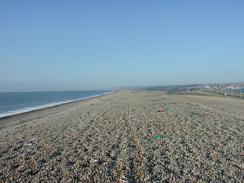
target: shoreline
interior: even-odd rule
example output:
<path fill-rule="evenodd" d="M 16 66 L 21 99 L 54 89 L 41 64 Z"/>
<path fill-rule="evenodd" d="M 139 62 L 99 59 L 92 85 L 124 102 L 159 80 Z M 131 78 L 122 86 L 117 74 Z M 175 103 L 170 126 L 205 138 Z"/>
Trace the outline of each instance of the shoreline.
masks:
<path fill-rule="evenodd" d="M 74 107 L 79 105 L 84 102 L 87 102 L 99 99 L 107 96 L 112 95 L 118 92 L 119 91 L 113 91 L 111 92 L 107 92 L 103 94 L 94 96 L 87 97 L 73 101 L 56 105 L 38 109 L 33 110 L 21 113 L 11 115 L 3 117 L 0 117 L 0 130 L 7 128 L 30 121 L 42 118 L 47 116 L 56 114 L 61 112 L 62 111 L 66 111 Z"/>
<path fill-rule="evenodd" d="M 63 101 L 50 103 L 41 105 L 38 105 L 33 107 L 29 107 L 21 108 L 16 110 L 10 111 L 4 113 L 0 113 L 0 120 L 10 118 L 17 115 L 21 115 L 23 114 L 32 112 L 42 110 L 51 108 L 56 107 L 63 105 L 68 104 L 85 100 L 87 100 L 98 97 L 103 96 L 109 95 L 114 93 L 112 90 L 111 92 L 107 92 L 99 95 L 94 95 L 87 97 L 76 99 Z"/>

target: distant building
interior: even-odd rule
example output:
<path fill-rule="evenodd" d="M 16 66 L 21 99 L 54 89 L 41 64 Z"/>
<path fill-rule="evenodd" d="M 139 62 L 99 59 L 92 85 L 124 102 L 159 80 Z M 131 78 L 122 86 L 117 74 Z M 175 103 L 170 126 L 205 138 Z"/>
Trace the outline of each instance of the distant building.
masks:
<path fill-rule="evenodd" d="M 205 89 L 209 89 L 212 88 L 208 85 L 205 85 L 204 87 Z"/>
<path fill-rule="evenodd" d="M 234 90 L 239 90 L 241 88 L 238 86 L 228 86 L 225 88 L 229 89 Z"/>

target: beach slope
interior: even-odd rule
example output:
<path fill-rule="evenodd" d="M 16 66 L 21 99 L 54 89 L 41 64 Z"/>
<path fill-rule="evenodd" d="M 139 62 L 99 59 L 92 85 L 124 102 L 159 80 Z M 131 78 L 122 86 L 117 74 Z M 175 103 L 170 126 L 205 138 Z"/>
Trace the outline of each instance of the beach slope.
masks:
<path fill-rule="evenodd" d="M 0 120 L 0 182 L 129 182 L 240 182 L 243 178 L 243 164 L 244 104 L 244 100 L 212 96 L 195 96 L 169 95 L 152 91 L 122 91 L 113 94 L 42 110 L 32 112 Z"/>

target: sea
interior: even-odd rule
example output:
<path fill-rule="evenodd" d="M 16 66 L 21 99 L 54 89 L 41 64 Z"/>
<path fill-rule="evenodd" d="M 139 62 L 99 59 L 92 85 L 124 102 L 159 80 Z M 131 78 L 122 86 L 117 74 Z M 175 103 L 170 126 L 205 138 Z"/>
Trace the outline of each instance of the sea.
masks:
<path fill-rule="evenodd" d="M 113 92 L 109 90 L 102 90 L 96 91 L 98 90 L 94 91 L 62 91 L 40 92 L 0 92 L 0 118 L 9 116 L 22 113 L 45 108 L 76 101 L 109 94 Z"/>

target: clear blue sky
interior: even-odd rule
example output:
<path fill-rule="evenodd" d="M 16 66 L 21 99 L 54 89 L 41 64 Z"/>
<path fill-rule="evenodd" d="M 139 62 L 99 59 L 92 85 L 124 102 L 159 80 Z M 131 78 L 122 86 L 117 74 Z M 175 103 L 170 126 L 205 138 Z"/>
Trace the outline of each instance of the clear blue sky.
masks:
<path fill-rule="evenodd" d="M 235 82 L 244 81 L 244 0 L 204 0 L 200 1 L 192 0 L 146 0 L 96 0 L 76 0 L 38 0 L 0 0 L 0 91 L 37 90 L 69 90 L 110 88 L 124 86 L 143 86 L 219 82 Z"/>

